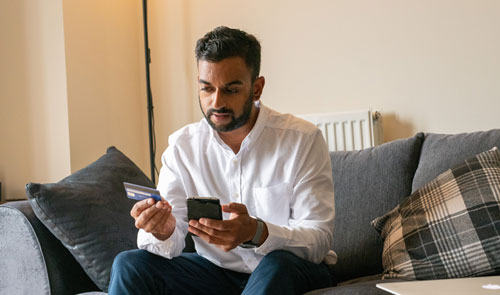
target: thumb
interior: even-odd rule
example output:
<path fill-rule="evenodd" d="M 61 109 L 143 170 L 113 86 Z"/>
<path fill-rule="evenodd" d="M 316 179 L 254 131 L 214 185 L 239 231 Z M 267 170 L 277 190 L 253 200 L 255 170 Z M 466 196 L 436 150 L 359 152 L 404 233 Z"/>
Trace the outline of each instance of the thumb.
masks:
<path fill-rule="evenodd" d="M 249 214 L 248 213 L 246 206 L 244 204 L 231 202 L 231 203 L 223 205 L 222 208 L 223 211 L 227 213 L 245 214 Z"/>

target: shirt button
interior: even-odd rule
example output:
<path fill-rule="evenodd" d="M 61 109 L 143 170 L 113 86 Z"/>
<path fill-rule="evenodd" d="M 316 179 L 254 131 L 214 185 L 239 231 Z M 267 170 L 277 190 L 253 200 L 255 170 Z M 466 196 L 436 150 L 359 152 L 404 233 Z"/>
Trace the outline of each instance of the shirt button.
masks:
<path fill-rule="evenodd" d="M 235 199 L 239 198 L 239 194 L 237 193 L 233 193 L 233 198 Z"/>
<path fill-rule="evenodd" d="M 234 158 L 233 161 L 234 164 L 238 164 L 238 159 Z"/>

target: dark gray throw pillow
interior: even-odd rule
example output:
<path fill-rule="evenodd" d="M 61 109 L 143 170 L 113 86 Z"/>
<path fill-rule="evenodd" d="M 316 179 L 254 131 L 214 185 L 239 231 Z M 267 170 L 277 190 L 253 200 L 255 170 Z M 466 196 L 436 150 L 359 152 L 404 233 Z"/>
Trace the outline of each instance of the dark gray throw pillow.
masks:
<path fill-rule="evenodd" d="M 383 269 L 381 259 L 383 243 L 379 236 L 370 225 L 371 220 L 385 213 L 399 204 L 400 200 L 410 194 L 413 176 L 417 167 L 424 134 L 420 133 L 413 137 L 390 142 L 379 146 L 358 151 L 340 152 L 334 152 L 330 154 L 331 158 L 335 197 L 335 219 L 333 249 L 338 255 L 338 261 L 334 268 L 336 279 L 340 282 L 360 277 L 381 273 Z"/>
<path fill-rule="evenodd" d="M 63 244 L 67 248 L 98 287 L 104 291 L 108 288 L 111 266 L 116 255 L 123 251 L 137 248 L 136 244 L 137 230 L 134 225 L 134 220 L 129 214 L 131 208 L 136 202 L 127 198 L 123 186 L 123 181 L 150 187 L 155 187 L 149 179 L 135 164 L 115 147 L 110 147 L 105 154 L 92 164 L 74 173 L 57 183 L 44 184 L 32 183 L 27 184 L 26 189 L 30 203 L 36 215 L 41 221 Z"/>

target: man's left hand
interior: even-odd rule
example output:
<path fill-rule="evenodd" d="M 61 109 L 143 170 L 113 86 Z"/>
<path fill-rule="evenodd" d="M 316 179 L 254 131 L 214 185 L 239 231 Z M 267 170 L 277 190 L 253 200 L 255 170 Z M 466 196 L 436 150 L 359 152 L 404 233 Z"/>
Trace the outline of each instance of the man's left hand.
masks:
<path fill-rule="evenodd" d="M 228 220 L 218 220 L 206 218 L 200 218 L 198 221 L 194 220 L 190 220 L 188 230 L 208 243 L 216 245 L 219 248 L 227 252 L 233 249 L 242 243 L 251 240 L 255 234 L 257 229 L 257 220 L 249 216 L 246 206 L 244 204 L 236 203 L 230 203 L 228 204 L 222 205 L 222 210 L 227 213 L 231 213 Z"/>

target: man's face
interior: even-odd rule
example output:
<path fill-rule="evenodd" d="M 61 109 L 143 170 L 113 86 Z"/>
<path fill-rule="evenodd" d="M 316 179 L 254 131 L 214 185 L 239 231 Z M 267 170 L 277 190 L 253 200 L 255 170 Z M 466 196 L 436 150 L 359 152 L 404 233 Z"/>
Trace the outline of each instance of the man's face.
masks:
<path fill-rule="evenodd" d="M 254 105 L 253 103 L 254 99 L 253 87 L 251 79 L 251 72 L 247 67 L 244 61 L 241 57 L 230 57 L 222 60 L 216 63 L 202 60 L 198 61 L 198 67 L 199 101 L 201 109 L 208 123 L 218 132 L 228 132 L 240 128 L 248 122 Z"/>

